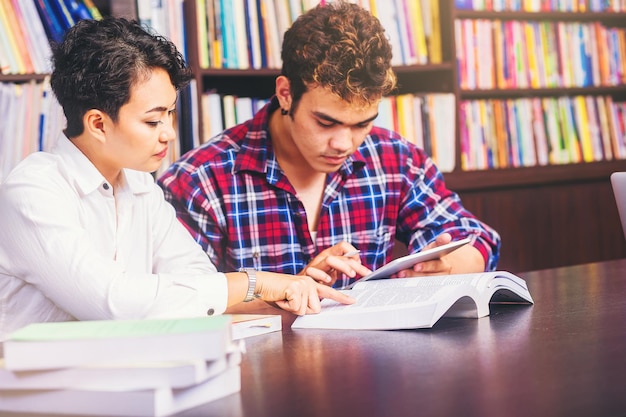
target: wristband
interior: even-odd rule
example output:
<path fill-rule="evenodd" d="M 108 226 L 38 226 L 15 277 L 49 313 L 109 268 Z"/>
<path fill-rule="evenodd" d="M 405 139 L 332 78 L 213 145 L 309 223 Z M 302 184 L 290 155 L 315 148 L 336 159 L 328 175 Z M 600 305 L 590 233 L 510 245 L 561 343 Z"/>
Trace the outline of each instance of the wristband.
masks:
<path fill-rule="evenodd" d="M 256 270 L 251 268 L 240 268 L 238 272 L 245 272 L 248 277 L 248 288 L 246 296 L 243 301 L 248 302 L 253 300 L 259 297 L 255 294 L 256 284 Z"/>

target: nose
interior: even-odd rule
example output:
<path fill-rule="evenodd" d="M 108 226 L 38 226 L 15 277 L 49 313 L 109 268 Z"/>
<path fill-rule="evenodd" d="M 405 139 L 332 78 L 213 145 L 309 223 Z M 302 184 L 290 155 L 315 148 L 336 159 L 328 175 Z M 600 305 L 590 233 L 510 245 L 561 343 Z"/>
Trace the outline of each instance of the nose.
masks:
<path fill-rule="evenodd" d="M 159 140 L 162 142 L 169 142 L 175 139 L 176 139 L 176 129 L 175 129 L 173 121 L 168 121 L 170 122 L 165 122 L 161 131 L 159 135 Z"/>
<path fill-rule="evenodd" d="M 353 143 L 353 139 L 352 130 L 348 127 L 343 127 L 336 130 L 333 134 L 329 144 L 330 148 L 331 148 L 339 153 L 344 153 L 349 152 L 352 148 Z"/>

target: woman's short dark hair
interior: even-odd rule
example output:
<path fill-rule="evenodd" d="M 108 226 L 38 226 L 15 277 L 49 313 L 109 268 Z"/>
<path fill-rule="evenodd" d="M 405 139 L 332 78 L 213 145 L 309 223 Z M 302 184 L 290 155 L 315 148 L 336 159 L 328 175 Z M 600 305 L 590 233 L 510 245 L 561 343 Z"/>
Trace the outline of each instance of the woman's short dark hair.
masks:
<path fill-rule="evenodd" d="M 67 32 L 62 42 L 53 45 L 53 70 L 50 81 L 52 89 L 65 114 L 67 121 L 66 135 L 71 138 L 83 132 L 83 116 L 89 109 L 98 109 L 108 114 L 113 120 L 117 120 L 119 109 L 129 101 L 131 87 L 148 75 L 156 68 L 162 68 L 167 72 L 174 87 L 179 91 L 191 80 L 192 74 L 181 54 L 172 42 L 161 36 L 151 34 L 136 21 L 130 21 L 126 19 L 109 17 L 101 20 L 81 20 Z"/>

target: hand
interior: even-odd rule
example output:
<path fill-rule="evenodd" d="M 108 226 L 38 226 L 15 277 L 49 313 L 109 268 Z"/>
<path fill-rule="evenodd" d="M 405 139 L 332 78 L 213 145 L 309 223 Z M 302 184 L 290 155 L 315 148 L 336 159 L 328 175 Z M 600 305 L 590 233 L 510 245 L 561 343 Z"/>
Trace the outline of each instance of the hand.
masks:
<path fill-rule="evenodd" d="M 257 293 L 262 300 L 269 302 L 273 302 L 279 307 L 287 311 L 300 315 L 315 313 L 319 313 L 321 309 L 321 298 L 328 298 L 343 304 L 351 304 L 356 301 L 347 295 L 336 290 L 316 282 L 311 277 L 305 276 L 295 276 L 283 274 L 258 272 L 257 281 Z"/>
<path fill-rule="evenodd" d="M 350 256 L 345 255 L 356 252 L 356 249 L 346 241 L 342 241 L 329 248 L 326 249 L 316 256 L 298 275 L 306 275 L 321 283 L 329 286 L 333 285 L 342 273 L 353 279 L 356 275 L 365 276 L 372 272 L 362 264 L 358 253 Z"/>
<path fill-rule="evenodd" d="M 470 244 L 467 244 L 444 256 L 438 259 L 417 263 L 411 269 L 407 269 L 396 274 L 395 277 L 401 278 L 417 276 L 438 275 L 445 275 L 463 273 L 468 273 L 483 272 L 485 267 L 484 259 L 479 250 Z M 428 249 L 438 246 L 444 245 L 452 241 L 452 236 L 448 233 L 443 233 L 436 237 L 435 241 L 423 248 Z"/>

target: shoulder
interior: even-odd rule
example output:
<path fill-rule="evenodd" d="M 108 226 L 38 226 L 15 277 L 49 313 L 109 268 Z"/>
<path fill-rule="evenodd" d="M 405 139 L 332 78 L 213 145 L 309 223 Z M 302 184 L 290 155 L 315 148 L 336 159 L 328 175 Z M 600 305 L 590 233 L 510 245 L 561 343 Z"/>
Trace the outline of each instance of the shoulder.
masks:
<path fill-rule="evenodd" d="M 388 162 L 395 161 L 400 164 L 404 165 L 410 162 L 412 164 L 423 165 L 429 158 L 425 151 L 414 144 L 408 141 L 395 131 L 384 128 L 378 126 L 374 126 L 359 149 L 366 159 L 372 157 L 381 158 Z"/>
<path fill-rule="evenodd" d="M 70 182 L 67 177 L 67 173 L 62 160 L 58 155 L 46 152 L 36 152 L 29 155 L 25 158 L 13 169 L 2 183 L 1 189 L 5 190 L 18 188 L 25 190 L 34 188 L 44 188 L 57 187 L 61 185 L 69 186 Z"/>

